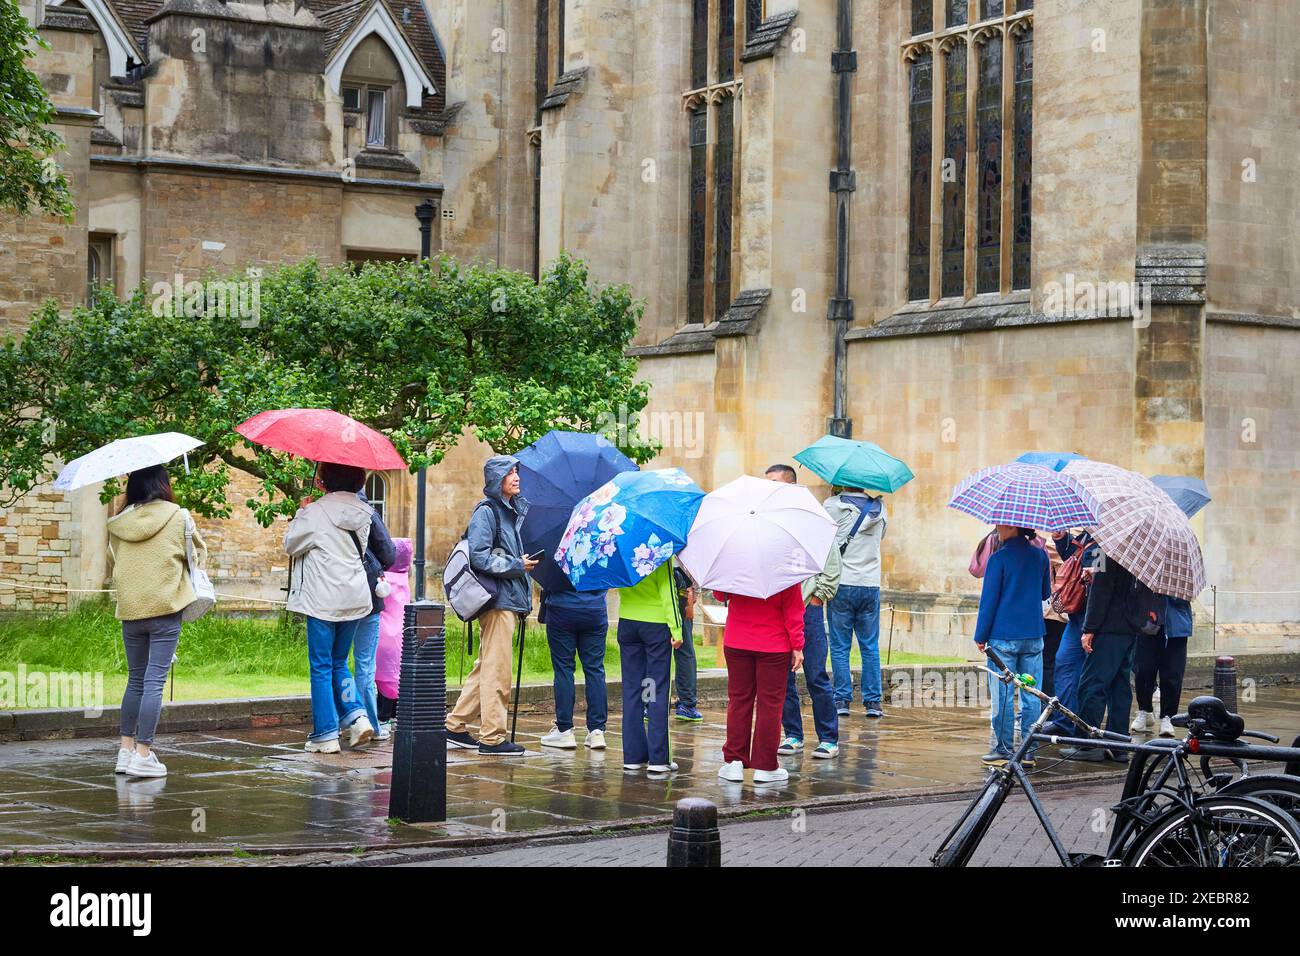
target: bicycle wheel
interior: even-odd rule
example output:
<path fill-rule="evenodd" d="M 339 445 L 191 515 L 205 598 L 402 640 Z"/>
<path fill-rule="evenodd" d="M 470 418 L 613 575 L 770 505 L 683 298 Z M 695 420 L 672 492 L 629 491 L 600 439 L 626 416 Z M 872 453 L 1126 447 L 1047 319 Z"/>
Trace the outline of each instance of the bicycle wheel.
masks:
<path fill-rule="evenodd" d="M 1010 792 L 1012 779 L 1009 775 L 997 774 L 990 779 L 968 807 L 957 829 L 930 859 L 935 867 L 953 868 L 966 866 Z"/>
<path fill-rule="evenodd" d="M 1285 811 L 1300 823 L 1300 777 L 1278 774 L 1262 774 L 1262 775 L 1238 778 L 1231 781 L 1218 791 L 1218 795 L 1228 795 L 1249 796 L 1264 800 Z"/>
<path fill-rule="evenodd" d="M 1165 814 L 1152 823 L 1126 856 L 1125 865 L 1139 867 L 1300 867 L 1300 828 L 1291 816 L 1274 805 L 1254 797 L 1217 795 L 1196 801 L 1192 810 L 1179 807 Z"/>

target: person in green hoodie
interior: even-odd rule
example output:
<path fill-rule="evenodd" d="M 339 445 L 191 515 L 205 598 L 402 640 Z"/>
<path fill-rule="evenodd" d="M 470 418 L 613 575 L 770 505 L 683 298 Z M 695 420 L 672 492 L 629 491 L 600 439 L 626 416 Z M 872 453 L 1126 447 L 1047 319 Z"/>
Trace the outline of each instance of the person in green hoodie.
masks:
<path fill-rule="evenodd" d="M 670 558 L 634 586 L 619 590 L 620 600 L 617 638 L 620 650 L 623 700 L 623 726 L 622 730 L 624 769 L 633 771 L 645 768 L 651 774 L 666 774 L 678 768 L 670 759 L 668 727 L 672 651 L 683 642 L 678 596 L 673 573 L 674 560 Z"/>
<path fill-rule="evenodd" d="M 125 507 L 107 523 L 116 599 L 116 616 L 122 623 L 122 635 L 129 675 L 120 711 L 120 744 L 115 773 L 138 777 L 163 777 L 168 772 L 151 748 L 161 711 L 164 685 L 181 635 L 181 612 L 197 598 L 190 582 L 186 538 L 192 543 L 196 564 L 201 565 L 206 557 L 206 546 L 189 513 L 176 504 L 166 469 L 160 465 L 133 471 L 127 479 Z"/>

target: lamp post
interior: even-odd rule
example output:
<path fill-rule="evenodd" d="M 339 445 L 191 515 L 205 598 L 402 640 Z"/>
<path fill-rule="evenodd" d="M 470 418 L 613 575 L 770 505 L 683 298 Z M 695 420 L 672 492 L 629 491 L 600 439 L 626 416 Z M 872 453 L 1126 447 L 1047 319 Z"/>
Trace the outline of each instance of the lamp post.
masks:
<path fill-rule="evenodd" d="M 438 822 L 446 820 L 446 703 L 444 606 L 426 600 L 425 571 L 426 468 L 420 467 L 417 476 L 416 521 L 414 552 L 415 590 L 413 602 L 405 607 L 402 654 L 389 806 L 389 816 L 409 822 Z M 429 259 L 435 204 L 429 199 L 416 206 L 415 213 L 421 229 L 421 259 Z"/>
<path fill-rule="evenodd" d="M 426 468 L 420 467 L 417 473 L 416 505 L 415 554 L 413 562 L 415 574 L 415 587 L 414 600 L 419 603 L 425 599 L 425 527 L 426 505 Z M 421 261 L 427 261 L 430 257 L 432 226 L 436 210 L 433 200 L 427 199 L 415 207 L 415 215 L 418 221 L 421 235 Z"/>

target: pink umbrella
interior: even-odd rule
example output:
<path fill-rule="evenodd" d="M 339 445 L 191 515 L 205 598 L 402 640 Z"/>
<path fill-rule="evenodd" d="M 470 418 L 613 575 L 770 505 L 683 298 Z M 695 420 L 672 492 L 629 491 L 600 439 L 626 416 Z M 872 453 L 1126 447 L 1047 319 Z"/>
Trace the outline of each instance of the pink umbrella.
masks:
<path fill-rule="evenodd" d="M 679 553 L 682 564 L 701 587 L 765 599 L 822 571 L 835 538 L 836 526 L 810 491 L 802 486 L 743 476 L 706 495 L 687 537 L 687 546 Z"/>
<path fill-rule="evenodd" d="M 354 466 L 369 470 L 393 470 L 406 468 L 406 464 L 387 437 L 347 416 L 328 409 L 284 409 L 263 412 L 250 418 L 235 428 L 236 432 L 253 442 L 317 462 L 330 462 Z"/>

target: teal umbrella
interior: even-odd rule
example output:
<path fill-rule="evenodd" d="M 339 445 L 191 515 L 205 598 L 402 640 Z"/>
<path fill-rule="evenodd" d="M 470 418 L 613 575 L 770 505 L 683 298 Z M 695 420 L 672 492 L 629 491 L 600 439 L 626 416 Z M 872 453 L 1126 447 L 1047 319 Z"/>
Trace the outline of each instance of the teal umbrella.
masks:
<path fill-rule="evenodd" d="M 833 485 L 885 492 L 895 492 L 915 476 L 908 466 L 872 442 L 851 440 L 826 435 L 794 456 L 796 460 L 822 479 Z"/>

